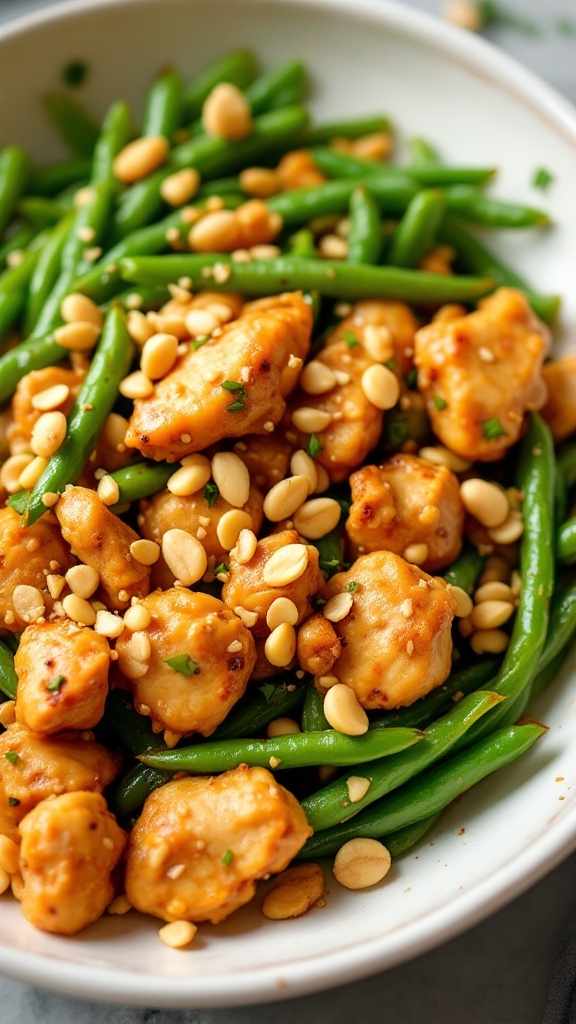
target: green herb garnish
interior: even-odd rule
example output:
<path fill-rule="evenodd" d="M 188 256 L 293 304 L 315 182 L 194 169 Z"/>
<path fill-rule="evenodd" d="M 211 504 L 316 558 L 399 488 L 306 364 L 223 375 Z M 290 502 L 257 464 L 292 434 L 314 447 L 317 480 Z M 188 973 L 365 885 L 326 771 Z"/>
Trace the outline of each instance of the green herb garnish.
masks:
<path fill-rule="evenodd" d="M 440 411 L 447 407 L 447 402 L 440 396 L 436 395 L 433 399 L 434 404 L 436 408 Z"/>
<path fill-rule="evenodd" d="M 13 765 L 17 763 L 20 756 L 16 750 L 10 749 L 5 753 L 5 758 Z"/>
<path fill-rule="evenodd" d="M 307 453 L 311 458 L 315 458 L 323 449 L 322 445 L 315 434 L 312 434 L 309 441 L 306 449 Z"/>
<path fill-rule="evenodd" d="M 417 387 L 418 370 L 414 365 L 405 377 L 405 382 L 408 388 L 414 391 Z"/>
<path fill-rule="evenodd" d="M 532 181 L 533 187 L 544 191 L 554 182 L 554 175 L 544 167 L 539 167 L 534 173 Z"/>
<path fill-rule="evenodd" d="M 164 663 L 178 673 L 188 677 L 191 676 L 199 671 L 199 666 L 187 653 L 183 653 L 164 660 Z"/>
<path fill-rule="evenodd" d="M 203 489 L 203 497 L 209 507 L 213 507 L 219 499 L 219 490 L 216 484 L 212 482 L 208 482 Z"/>
<path fill-rule="evenodd" d="M 343 335 L 343 339 L 350 350 L 352 350 L 361 345 L 356 335 L 352 331 L 346 330 Z"/>
<path fill-rule="evenodd" d="M 241 411 L 245 408 L 245 404 L 247 397 L 247 391 L 242 383 L 227 380 L 221 383 L 222 388 L 234 394 L 235 400 L 231 405 L 226 408 L 226 411 L 234 413 Z"/>
<path fill-rule="evenodd" d="M 222 562 L 215 566 L 214 570 L 214 574 L 217 578 L 219 574 L 229 574 L 229 567 L 226 563 Z"/>
<path fill-rule="evenodd" d="M 59 692 L 60 688 L 65 681 L 65 677 L 62 675 L 58 675 L 47 684 L 46 689 L 51 692 Z"/>
<path fill-rule="evenodd" d="M 355 593 L 359 586 L 359 583 L 355 581 L 351 581 L 353 582 L 348 583 L 347 588 L 346 588 L 349 593 Z"/>
<path fill-rule="evenodd" d="M 312 596 L 311 603 L 315 610 L 320 610 L 327 603 L 326 599 L 319 595 Z"/>
<path fill-rule="evenodd" d="M 332 559 L 319 559 L 319 566 L 321 570 L 330 574 L 331 574 L 338 570 L 341 564 L 337 557 Z"/>
<path fill-rule="evenodd" d="M 192 343 L 192 348 L 196 350 L 204 346 L 210 339 L 210 335 L 203 335 L 205 336 L 200 336 L 195 339 Z"/>
<path fill-rule="evenodd" d="M 259 689 L 260 693 L 262 694 L 266 701 L 268 704 L 275 694 L 277 689 L 276 685 L 269 683 L 264 683 Z"/>
<path fill-rule="evenodd" d="M 498 419 L 494 418 L 482 422 L 481 425 L 483 435 L 486 440 L 492 440 L 501 436 L 505 436 L 506 432 L 503 428 Z"/>
<path fill-rule="evenodd" d="M 233 859 L 234 855 L 232 850 L 227 849 L 222 857 L 222 861 L 226 866 L 230 865 Z"/>

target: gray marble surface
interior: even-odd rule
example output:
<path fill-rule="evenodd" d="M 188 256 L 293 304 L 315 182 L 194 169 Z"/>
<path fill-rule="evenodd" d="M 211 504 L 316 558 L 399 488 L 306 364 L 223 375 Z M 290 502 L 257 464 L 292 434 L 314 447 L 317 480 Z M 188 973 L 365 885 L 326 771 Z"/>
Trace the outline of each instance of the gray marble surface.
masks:
<path fill-rule="evenodd" d="M 323 1024 L 347 1024 L 351 1021 L 376 1021 L 380 1024 L 540 1024 L 551 970 L 563 933 L 576 907 L 576 856 L 572 857 L 534 888 L 487 921 L 449 943 L 409 963 L 360 982 L 326 992 L 281 1003 L 234 1009 L 169 1011 L 108 1006 L 67 998 L 0 978 L 0 1024 L 240 1024 L 291 1024 L 298 1019 Z M 529 21 L 526 27 L 501 24 L 490 28 L 485 34 L 576 102 L 576 0 L 502 0 L 499 7 Z M 0 22 L 44 5 L 45 0 L 0 0 Z M 438 15 L 443 0 L 403 0 Z M 574 34 L 566 33 L 571 24 Z"/>

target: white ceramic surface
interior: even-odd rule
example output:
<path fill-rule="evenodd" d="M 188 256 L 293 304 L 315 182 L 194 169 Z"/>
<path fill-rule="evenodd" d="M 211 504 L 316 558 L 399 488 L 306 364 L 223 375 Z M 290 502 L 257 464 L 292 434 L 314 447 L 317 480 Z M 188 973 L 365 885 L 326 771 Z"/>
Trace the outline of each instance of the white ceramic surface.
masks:
<path fill-rule="evenodd" d="M 485 43 L 406 8 L 375 0 L 192 0 L 103 0 L 70 3 L 11 24 L 0 35 L 0 142 L 20 141 L 46 160 L 59 155 L 40 110 L 38 95 L 58 82 L 62 66 L 72 58 L 88 59 L 92 71 L 84 95 L 95 113 L 102 114 L 108 102 L 122 94 L 140 111 L 147 86 L 155 70 L 174 61 L 187 75 L 224 50 L 250 43 L 269 65 L 297 54 L 305 59 L 314 72 L 313 111 L 321 118 L 384 111 L 391 113 L 403 137 L 417 133 L 433 138 L 447 158 L 460 163 L 493 163 L 503 168 L 496 192 L 538 203 L 544 198 L 529 187 L 533 170 L 543 164 L 558 176 L 544 201 L 559 225 L 548 233 L 509 233 L 498 238 L 498 249 L 543 290 L 559 290 L 565 295 L 564 343 L 576 349 L 574 267 L 576 248 L 576 200 L 572 186 L 576 161 L 576 114 L 557 94 Z M 383 886 L 357 893 L 345 892 L 330 876 L 327 906 L 299 920 L 275 924 L 262 918 L 255 903 L 216 928 L 202 926 L 194 952 L 171 951 L 157 942 L 157 921 L 136 917 L 106 918 L 75 939 L 54 938 L 33 930 L 7 897 L 0 901 L 0 971 L 19 979 L 85 997 L 161 1006 L 218 1006 L 282 998 L 338 984 L 409 959 L 469 927 L 524 890 L 576 848 L 576 700 L 570 671 L 566 671 L 532 711 L 551 728 L 543 741 L 516 765 L 485 781 L 451 808 L 421 848 L 397 863 Z"/>

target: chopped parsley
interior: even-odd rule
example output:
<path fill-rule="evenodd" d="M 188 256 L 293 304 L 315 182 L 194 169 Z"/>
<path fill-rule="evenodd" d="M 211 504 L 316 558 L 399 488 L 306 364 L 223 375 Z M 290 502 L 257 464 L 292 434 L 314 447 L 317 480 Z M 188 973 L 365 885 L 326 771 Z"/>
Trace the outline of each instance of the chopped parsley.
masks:
<path fill-rule="evenodd" d="M 407 386 L 410 390 L 415 390 L 417 387 L 418 370 L 415 366 L 410 369 L 409 373 L 405 376 L 405 382 Z"/>
<path fill-rule="evenodd" d="M 266 703 L 269 703 L 274 696 L 276 692 L 277 688 L 274 684 L 266 683 L 260 687 L 259 686 L 259 690 L 265 699 Z"/>
<path fill-rule="evenodd" d="M 314 595 L 311 600 L 311 603 L 315 610 L 320 610 L 327 603 L 326 599 L 319 595 Z"/>
<path fill-rule="evenodd" d="M 340 567 L 341 563 L 337 558 L 329 559 L 324 559 L 320 558 L 319 561 L 319 566 L 321 570 L 330 574 L 330 575 L 337 571 Z"/>
<path fill-rule="evenodd" d="M 10 749 L 5 753 L 5 758 L 13 765 L 17 763 L 20 756 L 16 750 Z"/>
<path fill-rule="evenodd" d="M 195 350 L 199 349 L 205 345 L 210 339 L 210 335 L 204 335 L 196 338 L 192 343 L 192 348 Z"/>
<path fill-rule="evenodd" d="M 320 454 L 323 449 L 322 445 L 315 434 L 311 434 L 306 450 L 308 455 L 313 458 Z"/>
<path fill-rule="evenodd" d="M 209 507 L 213 507 L 216 503 L 220 495 L 219 490 L 216 484 L 212 482 L 208 482 L 203 489 L 203 497 Z"/>
<path fill-rule="evenodd" d="M 351 581 L 353 582 L 348 583 L 347 588 L 346 588 L 349 593 L 355 593 L 359 586 L 359 583 L 355 581 Z"/>
<path fill-rule="evenodd" d="M 539 167 L 534 173 L 532 180 L 533 187 L 544 191 L 554 182 L 554 175 L 544 167 Z"/>
<path fill-rule="evenodd" d="M 59 692 L 60 688 L 65 681 L 65 677 L 62 675 L 58 675 L 47 684 L 46 689 L 51 692 Z"/>
<path fill-rule="evenodd" d="M 222 857 L 222 861 L 226 866 L 230 865 L 233 859 L 234 855 L 232 850 L 227 849 Z"/>
<path fill-rule="evenodd" d="M 25 513 L 27 509 L 31 491 L 23 490 L 11 496 L 8 500 L 8 504 L 21 515 Z"/>
<path fill-rule="evenodd" d="M 446 408 L 447 404 L 446 400 L 436 394 L 433 399 L 434 404 L 436 408 L 440 411 Z"/>
<path fill-rule="evenodd" d="M 496 439 L 501 436 L 505 436 L 506 432 L 497 418 L 482 421 L 481 426 L 483 435 L 486 440 L 491 440 Z"/>
<path fill-rule="evenodd" d="M 343 335 L 343 339 L 350 350 L 352 350 L 361 345 L 357 337 L 352 331 L 346 330 Z"/>
<path fill-rule="evenodd" d="M 231 381 L 228 380 L 221 383 L 222 388 L 234 394 L 235 398 L 234 402 L 226 408 L 226 411 L 233 413 L 241 411 L 245 408 L 245 404 L 247 397 L 247 392 L 243 384 L 239 382 Z"/>
<path fill-rule="evenodd" d="M 229 574 L 229 567 L 226 563 L 222 562 L 215 566 L 214 570 L 214 574 L 217 578 L 221 574 Z"/>
<path fill-rule="evenodd" d="M 191 676 L 199 671 L 199 665 L 186 653 L 182 653 L 164 660 L 165 665 L 166 664 L 175 671 L 187 677 Z"/>
<path fill-rule="evenodd" d="M 8 806 L 12 808 L 20 805 L 20 800 L 14 797 L 8 797 Z"/>
<path fill-rule="evenodd" d="M 64 84 L 72 88 L 78 88 L 83 85 L 87 78 L 88 74 L 88 66 L 84 61 L 74 60 L 65 65 L 62 71 L 61 77 Z"/>

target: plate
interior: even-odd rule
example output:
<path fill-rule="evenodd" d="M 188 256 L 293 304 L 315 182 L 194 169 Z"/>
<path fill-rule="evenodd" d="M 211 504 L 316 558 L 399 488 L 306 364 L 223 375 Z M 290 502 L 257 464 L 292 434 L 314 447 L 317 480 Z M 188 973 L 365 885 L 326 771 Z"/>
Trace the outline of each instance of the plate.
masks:
<path fill-rule="evenodd" d="M 376 0 L 147 0 L 85 0 L 42 11 L 7 26 L 0 34 L 0 142 L 19 141 L 45 161 L 60 156 L 38 103 L 43 91 L 58 84 L 63 66 L 74 58 L 88 61 L 91 74 L 82 95 L 95 113 L 102 115 L 110 101 L 124 95 L 140 114 L 148 85 L 157 69 L 174 62 L 187 74 L 228 49 L 250 44 L 268 65 L 299 55 L 309 64 L 314 80 L 313 110 L 318 119 L 388 111 L 403 137 L 419 133 L 433 140 L 447 159 L 460 164 L 494 164 L 502 168 L 495 194 L 546 204 L 558 226 L 545 233 L 503 233 L 493 244 L 542 291 L 560 291 L 566 297 L 561 343 L 576 349 L 574 267 L 576 247 L 576 197 L 573 186 L 576 157 L 576 112 L 554 91 L 480 39 L 407 8 Z M 486 780 L 452 806 L 422 845 L 395 865 L 383 885 L 355 893 L 342 890 L 327 871 L 329 893 L 326 907 L 295 921 L 271 922 L 260 916 L 257 901 L 218 927 L 201 926 L 194 949 L 185 953 L 168 949 L 157 940 L 158 921 L 133 915 L 104 919 L 74 939 L 53 937 L 32 929 L 9 898 L 2 899 L 0 918 L 0 972 L 27 982 L 92 999 L 170 1007 L 231 1005 L 284 998 L 341 984 L 412 958 L 475 924 L 529 887 L 576 848 L 576 699 L 573 668 L 567 669 L 531 710 L 551 728 L 543 741 L 517 764 Z M 533 172 L 542 163 L 557 177 L 545 197 L 530 186 Z"/>

